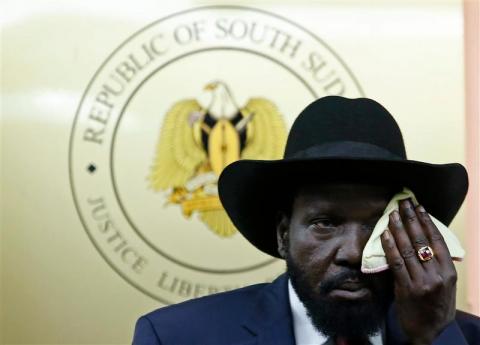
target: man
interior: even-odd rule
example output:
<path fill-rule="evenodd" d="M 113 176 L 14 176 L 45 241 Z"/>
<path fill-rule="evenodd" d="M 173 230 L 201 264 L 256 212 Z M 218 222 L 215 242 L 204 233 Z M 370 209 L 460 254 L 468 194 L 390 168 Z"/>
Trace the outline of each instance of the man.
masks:
<path fill-rule="evenodd" d="M 459 164 L 437 165 L 407 160 L 401 132 L 392 116 L 380 104 L 368 99 L 349 99 L 331 96 L 314 101 L 297 118 L 289 134 L 284 159 L 275 161 L 238 161 L 226 167 L 219 180 L 220 199 L 237 229 L 261 251 L 286 260 L 288 272 L 270 284 L 260 284 L 187 302 L 157 310 L 139 319 L 133 341 L 135 345 L 160 344 L 219 344 L 308 344 L 480 344 L 480 323 L 478 317 L 455 310 L 456 272 L 447 245 L 428 213 L 446 224 L 450 223 L 464 200 L 468 184 L 466 170 Z M 382 233 L 381 242 L 390 270 L 372 274 L 361 273 L 362 253 L 376 223 L 382 216 L 391 198 L 405 186 L 413 191 L 420 205 L 416 206 L 410 199 L 400 201 L 398 210 L 389 214 L 388 228 Z"/>

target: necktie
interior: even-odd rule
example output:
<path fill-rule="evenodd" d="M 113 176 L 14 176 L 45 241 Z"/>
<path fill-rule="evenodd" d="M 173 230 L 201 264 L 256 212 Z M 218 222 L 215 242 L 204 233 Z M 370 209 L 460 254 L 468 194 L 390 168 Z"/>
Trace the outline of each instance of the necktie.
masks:
<path fill-rule="evenodd" d="M 339 337 L 335 337 L 333 344 L 338 345 L 371 345 L 371 343 L 368 338 L 363 338 L 359 339 L 359 338 L 352 339 L 348 339 L 344 337 L 338 336 Z"/>
<path fill-rule="evenodd" d="M 337 337 L 335 340 L 335 344 L 338 345 L 350 345 L 350 344 L 346 338 L 341 337 Z"/>

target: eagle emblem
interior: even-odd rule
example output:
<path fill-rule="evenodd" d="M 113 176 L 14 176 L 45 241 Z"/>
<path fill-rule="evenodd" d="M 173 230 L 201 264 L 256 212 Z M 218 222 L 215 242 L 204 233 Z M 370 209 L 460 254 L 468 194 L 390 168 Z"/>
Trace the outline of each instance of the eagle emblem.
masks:
<path fill-rule="evenodd" d="M 148 179 L 149 186 L 156 192 L 163 191 L 167 193 L 167 203 L 180 205 L 184 216 L 189 219 L 194 213 L 198 213 L 200 219 L 211 230 L 220 237 L 229 237 L 235 234 L 236 230 L 223 208 L 218 197 L 217 181 L 220 174 L 227 165 L 239 159 L 279 159 L 283 152 L 286 139 L 286 128 L 281 115 L 274 103 L 264 98 L 250 98 L 244 107 L 238 106 L 228 85 L 221 81 L 214 81 L 204 87 L 209 99 L 204 106 L 196 99 L 186 99 L 176 102 L 166 114 L 161 128 L 155 156 Z"/>

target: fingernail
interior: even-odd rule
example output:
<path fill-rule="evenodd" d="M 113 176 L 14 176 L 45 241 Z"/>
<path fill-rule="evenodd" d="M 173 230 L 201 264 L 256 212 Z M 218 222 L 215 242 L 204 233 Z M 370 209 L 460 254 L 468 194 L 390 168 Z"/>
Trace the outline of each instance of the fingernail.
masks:
<path fill-rule="evenodd" d="M 426 212 L 423 206 L 419 205 L 418 204 L 417 209 L 418 211 L 422 213 L 426 213 Z"/>
<path fill-rule="evenodd" d="M 391 216 L 393 220 L 393 221 L 397 222 L 401 219 L 400 218 L 398 211 L 394 210 L 391 214 Z"/>
<path fill-rule="evenodd" d="M 382 236 L 383 235 L 384 240 L 388 241 L 390 238 L 390 234 L 388 229 L 387 229 L 383 232 Z"/>
<path fill-rule="evenodd" d="M 402 200 L 402 206 L 406 208 L 412 208 L 412 203 L 411 198 L 406 199 Z"/>

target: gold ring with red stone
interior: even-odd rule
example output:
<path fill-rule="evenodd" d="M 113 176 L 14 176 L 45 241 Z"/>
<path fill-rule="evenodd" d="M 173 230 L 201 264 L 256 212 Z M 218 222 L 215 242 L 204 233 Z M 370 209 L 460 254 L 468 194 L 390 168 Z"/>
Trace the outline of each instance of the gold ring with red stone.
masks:
<path fill-rule="evenodd" d="M 425 246 L 418 249 L 417 254 L 420 260 L 425 262 L 430 260 L 434 257 L 434 253 L 431 247 L 427 246 Z"/>

